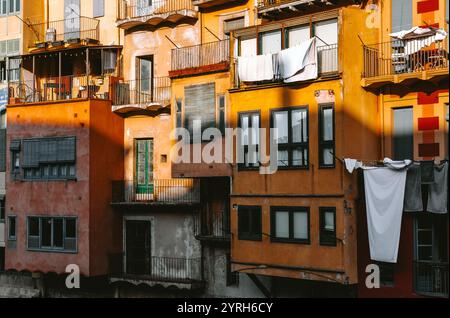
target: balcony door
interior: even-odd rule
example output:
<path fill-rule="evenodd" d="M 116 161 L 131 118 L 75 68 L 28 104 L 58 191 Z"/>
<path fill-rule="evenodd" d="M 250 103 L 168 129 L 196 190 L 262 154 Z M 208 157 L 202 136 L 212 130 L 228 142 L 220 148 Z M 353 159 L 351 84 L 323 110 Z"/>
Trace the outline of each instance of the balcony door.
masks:
<path fill-rule="evenodd" d="M 80 13 L 80 0 L 64 0 L 64 40 L 66 41 L 72 39 L 77 39 L 81 38 Z M 58 35 L 61 30 L 55 30 Z M 59 40 L 61 39 L 56 39 Z"/>
<path fill-rule="evenodd" d="M 144 56 L 137 58 L 137 72 L 136 76 L 137 80 L 136 86 L 138 93 L 139 103 L 147 103 L 152 102 L 153 94 L 152 95 L 153 89 L 153 56 Z"/>
<path fill-rule="evenodd" d="M 126 247 L 126 273 L 133 275 L 151 275 L 151 222 L 147 221 L 126 220 Z"/>
<path fill-rule="evenodd" d="M 138 201 L 144 201 L 153 200 L 154 189 L 153 170 L 153 151 L 154 144 L 153 139 L 137 139 L 135 142 L 135 152 L 136 172 L 136 176 L 135 180 L 136 184 L 136 196 Z"/>

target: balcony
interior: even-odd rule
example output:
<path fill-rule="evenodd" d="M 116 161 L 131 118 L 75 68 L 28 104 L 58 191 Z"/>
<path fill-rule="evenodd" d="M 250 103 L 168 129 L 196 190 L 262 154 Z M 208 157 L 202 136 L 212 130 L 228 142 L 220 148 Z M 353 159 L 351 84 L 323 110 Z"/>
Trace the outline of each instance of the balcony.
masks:
<path fill-rule="evenodd" d="M 151 5 L 145 4 L 145 1 L 137 0 L 119 0 L 119 9 L 117 23 L 117 27 L 127 30 L 139 26 L 144 26 L 157 27 L 163 24 L 175 24 L 185 22 L 192 22 L 196 20 L 198 14 L 191 0 L 155 0 L 151 1 Z"/>
<path fill-rule="evenodd" d="M 228 4 L 228 5 L 234 3 L 242 3 L 245 1 L 241 0 L 194 0 L 192 1 L 195 6 L 197 6 L 202 9 L 206 9 L 217 6 Z"/>
<path fill-rule="evenodd" d="M 364 69 L 363 71 L 361 85 L 368 88 L 379 88 L 386 85 L 395 84 L 401 84 L 410 85 L 421 80 L 437 82 L 448 78 L 448 37 L 445 40 L 432 43 L 426 46 L 419 40 L 409 42 L 401 40 L 397 40 L 369 45 L 363 46 Z"/>
<path fill-rule="evenodd" d="M 340 69 L 339 71 L 338 49 L 338 44 L 330 44 L 332 45 L 317 46 L 318 79 L 334 78 L 339 76 Z M 235 76 L 234 83 L 234 89 L 238 89 L 242 88 L 258 86 L 263 85 L 279 85 L 283 84 L 283 80 L 281 77 L 281 75 L 274 72 L 274 76 L 272 80 L 261 81 L 257 82 L 242 82 L 239 77 L 238 72 L 238 64 L 237 59 L 234 65 L 234 72 Z M 280 68 L 275 64 L 274 69 L 278 70 Z"/>
<path fill-rule="evenodd" d="M 169 77 L 157 77 L 159 78 L 148 79 L 144 79 L 129 81 L 120 81 L 114 85 L 113 100 L 113 111 L 124 116 L 128 116 L 140 113 L 144 114 L 147 113 L 150 115 L 159 111 L 161 111 L 170 105 L 171 95 L 171 81 Z"/>
<path fill-rule="evenodd" d="M 121 206 L 124 205 L 130 205 L 137 206 L 141 205 L 145 206 L 150 205 L 196 205 L 200 204 L 200 181 L 196 179 L 165 179 L 161 180 L 154 180 L 148 184 L 144 185 L 140 185 L 135 181 L 113 181 L 112 188 L 112 204 Z"/>
<path fill-rule="evenodd" d="M 216 213 L 202 214 L 199 217 L 195 219 L 195 235 L 198 240 L 208 241 L 213 242 L 230 242 L 231 236 L 230 225 L 229 212 L 228 210 L 224 210 Z"/>
<path fill-rule="evenodd" d="M 414 282 L 415 291 L 419 294 L 430 296 L 439 297 L 448 297 L 448 263 L 417 262 L 414 262 L 414 275 L 415 279 Z"/>
<path fill-rule="evenodd" d="M 172 62 L 171 71 L 169 74 L 170 77 L 176 77 L 192 75 L 227 70 L 229 69 L 230 48 L 230 44 L 229 40 L 223 40 L 199 45 L 175 49 L 172 50 Z"/>
<path fill-rule="evenodd" d="M 9 104 L 20 104 L 44 102 L 53 102 L 77 99 L 109 99 L 110 80 L 110 76 L 101 76 L 83 75 L 76 75 L 56 77 L 40 78 L 35 80 L 11 82 L 9 84 Z"/>
<path fill-rule="evenodd" d="M 110 275 L 109 279 L 111 283 L 120 282 L 126 282 L 137 285 L 141 284 L 145 284 L 151 287 L 155 286 L 170 287 L 174 286 L 180 289 L 195 289 L 202 288 L 203 284 L 202 273 L 202 258 L 183 258 L 161 257 L 149 257 L 144 260 L 137 258 L 133 258 L 132 253 L 124 253 L 114 254 L 109 256 L 109 267 Z"/>
<path fill-rule="evenodd" d="M 334 7 L 340 3 L 350 2 L 353 3 L 361 1 L 329 0 L 258 0 L 257 8 L 258 16 L 262 18 L 265 18 L 273 20 L 277 20 L 286 18 L 290 16 L 308 13 L 311 13 L 317 11 L 323 11 L 324 9 L 328 10 Z"/>
<path fill-rule="evenodd" d="M 54 47 L 60 47 L 64 45 L 69 45 L 82 43 L 87 44 L 96 44 L 100 41 L 99 32 L 100 21 L 96 19 L 81 16 L 72 19 L 35 23 L 30 25 L 32 32 L 30 32 L 31 36 L 28 43 L 28 47 L 32 50 L 49 48 Z"/>

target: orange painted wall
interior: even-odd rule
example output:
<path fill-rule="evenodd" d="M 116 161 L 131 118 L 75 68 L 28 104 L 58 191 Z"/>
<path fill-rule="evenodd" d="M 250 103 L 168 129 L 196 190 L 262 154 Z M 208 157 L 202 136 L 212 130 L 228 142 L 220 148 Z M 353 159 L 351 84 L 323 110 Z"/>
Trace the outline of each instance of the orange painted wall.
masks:
<path fill-rule="evenodd" d="M 7 215 L 18 215 L 17 242 L 17 249 L 6 249 L 6 269 L 63 273 L 68 264 L 76 264 L 80 266 L 81 274 L 88 276 L 107 274 L 107 252 L 118 250 L 113 238 L 114 228 L 114 216 L 109 206 L 111 193 L 111 179 L 122 176 L 123 172 L 122 146 L 123 126 L 120 118 L 110 112 L 111 104 L 107 101 L 93 101 L 81 100 L 77 101 L 43 104 L 17 105 L 8 107 L 8 146 L 13 139 L 59 136 L 77 136 L 77 181 L 24 182 L 10 180 L 10 156 L 8 151 L 7 166 Z M 54 216 L 78 216 L 78 252 L 74 254 L 38 252 L 26 251 L 26 217 L 31 215 Z M 105 129 L 113 128 L 109 133 Z"/>

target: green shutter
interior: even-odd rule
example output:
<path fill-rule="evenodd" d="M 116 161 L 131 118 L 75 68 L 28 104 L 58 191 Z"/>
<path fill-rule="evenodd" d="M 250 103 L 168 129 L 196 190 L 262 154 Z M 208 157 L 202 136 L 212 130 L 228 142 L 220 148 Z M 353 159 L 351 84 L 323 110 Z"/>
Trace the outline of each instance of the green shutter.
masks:
<path fill-rule="evenodd" d="M 28 168 L 30 168 L 39 167 L 40 153 L 40 142 L 39 138 L 34 140 L 24 140 L 23 143 L 23 167 Z"/>

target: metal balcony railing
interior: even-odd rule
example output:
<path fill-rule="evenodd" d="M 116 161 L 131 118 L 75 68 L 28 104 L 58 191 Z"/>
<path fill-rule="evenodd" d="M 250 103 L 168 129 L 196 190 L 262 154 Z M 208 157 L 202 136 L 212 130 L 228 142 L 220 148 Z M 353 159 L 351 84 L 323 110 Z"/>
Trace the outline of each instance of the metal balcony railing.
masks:
<path fill-rule="evenodd" d="M 126 251 L 125 253 L 113 254 L 109 256 L 109 271 L 111 276 L 123 276 L 140 277 L 145 280 L 176 282 L 184 283 L 189 282 L 198 282 L 202 281 L 202 258 L 183 258 L 161 257 L 149 257 L 145 259 L 135 258 L 128 256 Z"/>
<path fill-rule="evenodd" d="M 279 6 L 280 5 L 289 3 L 294 2 L 300 2 L 297 0 L 258 0 L 258 9 L 262 9 Z"/>
<path fill-rule="evenodd" d="M 322 78 L 326 77 L 335 76 L 339 74 L 338 44 L 332 44 L 330 45 L 317 46 L 318 60 L 318 75 Z M 235 88 L 240 88 L 241 84 L 238 74 L 238 65 L 236 60 L 234 65 L 235 73 L 234 71 L 235 76 L 234 83 Z M 281 76 L 279 74 L 275 74 L 274 79 L 270 81 L 262 83 L 258 82 L 252 84 L 261 84 L 282 82 Z M 279 67 L 274 67 L 277 69 Z"/>
<path fill-rule="evenodd" d="M 112 190 L 112 203 L 119 204 L 133 203 L 150 204 L 167 204 L 171 205 L 182 204 L 200 204 L 200 181 L 196 179 L 168 179 L 164 180 L 158 179 L 159 180 L 154 180 L 145 185 L 141 185 L 134 181 L 113 181 Z"/>
<path fill-rule="evenodd" d="M 193 46 L 175 49 L 172 50 L 172 65 L 171 70 L 174 71 L 200 67 L 222 63 L 229 63 L 230 51 L 230 44 L 229 40 L 222 40 Z"/>
<path fill-rule="evenodd" d="M 130 19 L 143 17 L 155 15 L 161 15 L 174 12 L 185 10 L 194 10 L 194 6 L 191 0 L 152 0 L 149 6 L 147 1 L 137 0 L 119 0 L 119 13 L 118 20 Z"/>
<path fill-rule="evenodd" d="M 109 99 L 109 89 L 110 77 L 106 76 L 101 76 L 71 75 L 69 76 L 38 78 L 36 80 L 9 82 L 9 103 L 24 103 L 47 102 L 84 98 L 99 99 Z"/>
<path fill-rule="evenodd" d="M 440 263 L 420 261 L 416 261 L 414 264 L 414 286 L 417 293 L 431 296 L 444 297 L 448 297 L 448 263 Z"/>
<path fill-rule="evenodd" d="M 35 47 L 37 43 L 48 42 L 68 41 L 75 39 L 81 39 L 86 40 L 86 39 L 99 41 L 99 31 L 100 21 L 96 19 L 82 16 L 80 16 L 75 18 L 55 21 L 43 22 L 35 23 L 30 25 L 30 29 L 32 30 L 29 45 L 29 47 Z"/>
<path fill-rule="evenodd" d="M 443 69 L 449 67 L 448 56 L 448 37 L 445 40 L 432 43 L 431 45 L 424 47 L 423 43 L 419 40 L 408 42 L 404 40 L 397 40 L 369 45 L 363 46 L 364 68 L 362 76 L 366 78 L 381 76 L 420 72 L 428 70 Z"/>
<path fill-rule="evenodd" d="M 113 100 L 114 106 L 133 105 L 146 105 L 155 103 L 165 105 L 170 103 L 171 95 L 171 82 L 169 77 L 159 77 L 160 78 L 134 80 L 132 81 L 123 81 L 115 84 Z"/>
<path fill-rule="evenodd" d="M 218 212 L 206 214 L 202 214 L 195 218 L 195 236 L 199 238 L 225 239 L 230 238 L 231 233 L 230 229 L 230 225 L 229 210 L 223 210 Z"/>

